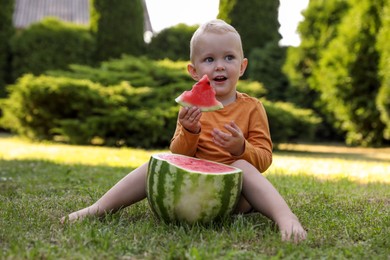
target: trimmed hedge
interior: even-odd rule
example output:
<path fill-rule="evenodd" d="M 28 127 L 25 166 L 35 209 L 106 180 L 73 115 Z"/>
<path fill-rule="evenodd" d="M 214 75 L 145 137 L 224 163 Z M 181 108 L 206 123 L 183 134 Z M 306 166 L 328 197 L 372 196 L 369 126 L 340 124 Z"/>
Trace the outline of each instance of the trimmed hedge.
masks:
<path fill-rule="evenodd" d="M 117 58 L 124 54 L 141 55 L 145 52 L 144 31 L 143 6 L 141 0 L 117 0 L 113 2 L 104 0 L 90 0 L 91 14 L 91 29 L 96 37 L 96 59 L 100 61 L 107 60 L 111 58 Z"/>
<path fill-rule="evenodd" d="M 3 104 L 4 113 L 3 122 L 6 126 L 19 134 L 33 139 L 46 140 L 61 140 L 76 144 L 90 144 L 97 140 L 106 145 L 137 146 L 147 148 L 164 146 L 170 140 L 165 136 L 171 136 L 174 124 L 167 122 L 175 122 L 178 110 L 172 109 L 164 103 L 157 107 L 146 106 L 153 98 L 151 88 L 134 88 L 126 82 L 118 85 L 108 87 L 86 80 L 45 76 L 35 76 L 28 74 L 18 80 L 17 84 L 10 87 L 10 97 Z"/>
<path fill-rule="evenodd" d="M 262 98 L 262 102 L 267 112 L 272 139 L 275 144 L 286 142 L 307 141 L 314 141 L 316 136 L 317 131 L 321 122 L 321 120 L 312 110 L 299 108 L 295 107 L 292 103 L 278 102 L 271 102 Z"/>
<path fill-rule="evenodd" d="M 14 0 L 0 0 L 0 7 L 1 5 L 0 12 L 0 97 L 5 96 L 5 86 L 10 80 L 9 73 L 10 75 L 10 65 L 11 55 L 9 41 L 10 37 L 14 34 L 14 30 L 12 22 L 12 18 L 15 2 Z"/>
<path fill-rule="evenodd" d="M 147 54 L 150 58 L 155 59 L 162 59 L 167 58 L 171 60 L 182 60 L 186 61 L 189 57 L 190 49 L 189 43 L 194 33 L 199 26 L 195 25 L 193 26 L 189 26 L 185 24 L 178 24 L 178 25 L 164 29 L 156 35 L 153 36 L 150 43 L 147 47 Z"/>
<path fill-rule="evenodd" d="M 13 57 L 12 64 L 12 68 L 13 78 L 16 79 L 20 76 L 26 73 L 31 73 L 37 75 L 49 69 L 63 69 L 67 68 L 68 64 L 76 63 L 81 64 L 92 64 L 92 60 L 95 49 L 95 40 L 89 31 L 88 27 L 63 22 L 55 18 L 46 18 L 40 22 L 33 24 L 26 29 L 15 34 L 11 39 L 10 43 Z"/>
<path fill-rule="evenodd" d="M 173 99 L 192 86 L 194 82 L 185 71 L 181 63 L 174 63 L 167 60 L 159 61 L 144 60 L 138 63 L 136 58 L 128 56 L 122 59 L 103 63 L 100 68 L 73 67 L 76 71 L 64 71 L 65 76 L 60 76 L 61 71 L 51 72 L 55 75 L 46 75 L 36 76 L 28 74 L 20 78 L 15 85 L 9 87 L 9 97 L 1 104 L 4 114 L 0 124 L 14 132 L 32 139 L 47 140 L 57 140 L 77 144 L 95 144 L 111 146 L 127 146 L 147 148 L 162 148 L 168 146 L 175 128 L 179 107 Z M 273 141 L 277 143 L 314 136 L 318 120 L 311 111 L 299 109 L 290 104 L 282 103 L 273 103 L 263 100 L 268 113 Z M 240 80 L 238 90 L 260 98 L 266 93 L 260 83 Z M 111 72 L 117 76 L 107 85 L 102 84 L 99 80 L 107 81 Z M 127 81 L 120 81 L 119 73 L 124 76 Z M 142 74 L 146 83 L 154 83 L 147 86 L 142 83 Z M 134 78 L 138 86 L 131 84 Z M 134 69 L 128 71 L 129 66 Z"/>

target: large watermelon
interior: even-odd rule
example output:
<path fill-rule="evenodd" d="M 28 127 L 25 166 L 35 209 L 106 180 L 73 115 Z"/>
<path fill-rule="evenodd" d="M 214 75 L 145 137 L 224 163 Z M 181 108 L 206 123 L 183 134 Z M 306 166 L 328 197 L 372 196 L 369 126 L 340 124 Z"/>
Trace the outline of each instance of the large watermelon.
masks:
<path fill-rule="evenodd" d="M 234 167 L 214 162 L 176 154 L 163 153 L 150 156 L 147 178 L 147 197 L 152 210 L 158 217 L 167 222 L 206 223 L 228 215 L 232 212 L 236 205 L 241 193 L 242 183 L 242 171 Z"/>
<path fill-rule="evenodd" d="M 217 110 L 223 108 L 223 105 L 215 97 L 216 93 L 211 85 L 207 75 L 204 75 L 198 82 L 193 85 L 191 91 L 184 91 L 180 96 L 175 99 L 176 102 L 185 107 L 191 107 L 195 106 L 200 108 L 200 110 L 205 112 Z"/>

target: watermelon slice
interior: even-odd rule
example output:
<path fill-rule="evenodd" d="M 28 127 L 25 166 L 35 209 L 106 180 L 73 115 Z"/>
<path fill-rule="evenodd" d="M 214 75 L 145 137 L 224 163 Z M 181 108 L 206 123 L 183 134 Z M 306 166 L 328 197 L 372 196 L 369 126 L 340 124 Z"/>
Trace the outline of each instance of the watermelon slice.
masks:
<path fill-rule="evenodd" d="M 149 162 L 147 177 L 147 186 L 146 191 L 149 204 L 152 210 L 156 216 L 166 222 L 182 222 L 190 224 L 197 223 L 206 223 L 231 214 L 235 207 L 241 194 L 242 184 L 242 172 L 240 169 L 227 165 L 206 160 L 175 154 L 164 153 L 152 155 Z"/>
<path fill-rule="evenodd" d="M 198 82 L 193 85 L 191 91 L 185 91 L 178 97 L 174 100 L 179 104 L 184 107 L 191 107 L 195 106 L 200 108 L 201 111 L 205 112 L 210 111 L 214 111 L 223 108 L 223 105 L 215 97 L 216 92 L 212 87 L 208 78 L 205 74 Z"/>

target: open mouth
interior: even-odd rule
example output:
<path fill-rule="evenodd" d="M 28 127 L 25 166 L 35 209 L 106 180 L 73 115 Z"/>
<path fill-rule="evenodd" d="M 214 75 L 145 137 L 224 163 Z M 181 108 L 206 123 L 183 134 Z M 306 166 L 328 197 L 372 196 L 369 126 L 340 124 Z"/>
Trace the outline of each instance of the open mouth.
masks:
<path fill-rule="evenodd" d="M 217 82 L 222 82 L 228 79 L 224 76 L 218 76 L 213 79 L 213 80 Z"/>

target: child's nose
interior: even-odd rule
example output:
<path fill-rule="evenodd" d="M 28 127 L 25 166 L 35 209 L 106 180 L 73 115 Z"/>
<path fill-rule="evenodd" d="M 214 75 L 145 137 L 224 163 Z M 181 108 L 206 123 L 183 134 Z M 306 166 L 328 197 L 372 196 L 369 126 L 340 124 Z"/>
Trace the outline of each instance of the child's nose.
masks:
<path fill-rule="evenodd" d="M 216 65 L 216 70 L 224 70 L 225 68 L 224 64 L 222 63 L 224 62 L 217 62 Z"/>

